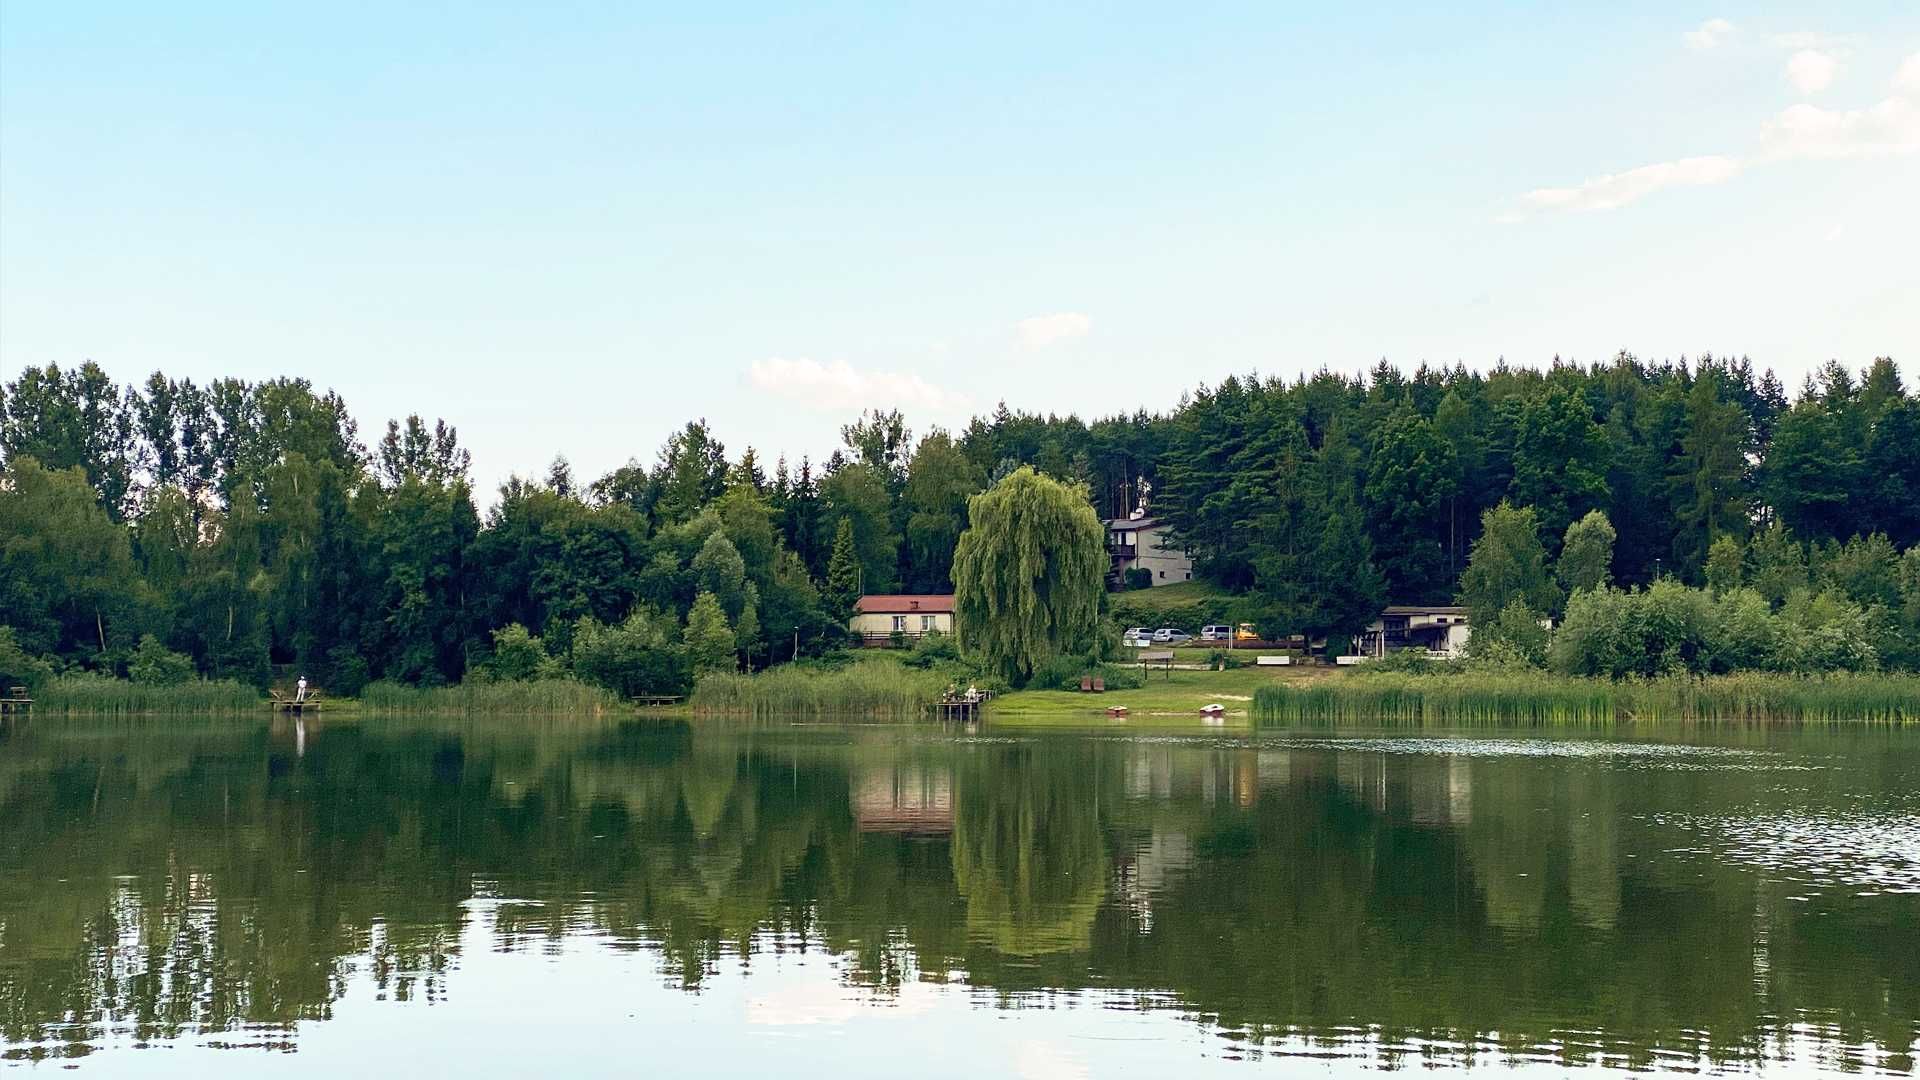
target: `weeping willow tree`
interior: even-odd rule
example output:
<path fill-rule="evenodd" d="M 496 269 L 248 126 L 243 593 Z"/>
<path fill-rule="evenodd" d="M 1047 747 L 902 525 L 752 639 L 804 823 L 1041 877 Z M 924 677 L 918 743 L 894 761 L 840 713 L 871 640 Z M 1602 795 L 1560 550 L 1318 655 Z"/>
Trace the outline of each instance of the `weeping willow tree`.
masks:
<path fill-rule="evenodd" d="M 962 649 L 986 667 L 1020 685 L 1051 657 L 1088 651 L 1095 642 L 1105 569 L 1104 530 L 1085 497 L 1075 489 L 1024 466 L 968 502 L 969 527 L 959 538 L 953 566 L 956 629 Z"/>

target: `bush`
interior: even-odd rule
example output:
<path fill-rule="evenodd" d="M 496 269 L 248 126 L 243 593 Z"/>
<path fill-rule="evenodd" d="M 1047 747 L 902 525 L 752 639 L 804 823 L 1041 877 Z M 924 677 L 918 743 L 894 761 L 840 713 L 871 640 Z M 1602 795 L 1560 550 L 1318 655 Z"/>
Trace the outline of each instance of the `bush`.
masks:
<path fill-rule="evenodd" d="M 1418 674 L 1431 673 L 1437 665 L 1428 656 L 1424 649 L 1414 648 L 1390 651 L 1383 657 L 1370 661 L 1367 666 L 1369 672 L 1385 671 Z"/>
<path fill-rule="evenodd" d="M 54 678 L 54 672 L 50 662 L 27 653 L 19 643 L 12 627 L 0 626 L 0 691 L 12 685 L 25 685 L 30 692 L 37 692 Z"/>
<path fill-rule="evenodd" d="M 485 678 L 509 682 L 563 677 L 563 666 L 551 656 L 542 640 L 520 624 L 513 623 L 492 632 L 493 655 L 479 667 L 478 673 Z"/>
<path fill-rule="evenodd" d="M 1779 613 L 1770 612 L 1763 597 L 1752 589 L 1734 588 L 1719 596 L 1664 579 L 1644 590 L 1595 589 L 1578 591 L 1570 600 L 1564 624 L 1554 636 L 1549 652 L 1552 669 L 1561 674 L 1615 678 L 1683 673 L 1704 674 L 1751 670 L 1770 670 L 1809 673 L 1874 670 L 1878 665 L 1874 625 L 1868 614 L 1840 593 L 1795 589 Z"/>
<path fill-rule="evenodd" d="M 147 634 L 140 639 L 128 667 L 129 678 L 136 684 L 155 686 L 176 686 L 187 682 L 195 676 L 193 661 L 187 655 L 169 650 L 153 634 Z"/>
<path fill-rule="evenodd" d="M 930 631 L 916 641 L 902 661 L 910 667 L 923 670 L 942 664 L 956 663 L 960 657 L 957 643 L 950 637 L 938 631 Z"/>
<path fill-rule="evenodd" d="M 1490 626 L 1476 628 L 1468 642 L 1468 652 L 1472 658 L 1504 666 L 1540 667 L 1547 659 L 1549 632 L 1542 624 L 1542 616 L 1517 597 L 1510 601 Z"/>
<path fill-rule="evenodd" d="M 637 611 L 618 627 L 608 627 L 587 616 L 574 624 L 572 666 L 577 677 L 625 698 L 643 694 L 670 695 L 687 693 L 693 682 L 693 666 L 684 647 L 669 641 L 659 618 L 646 611 Z"/>
<path fill-rule="evenodd" d="M 1079 690 L 1083 678 L 1101 678 L 1108 689 L 1134 689 L 1144 684 L 1137 668 L 1105 664 L 1095 657 L 1085 656 L 1057 656 L 1048 661 L 1035 671 L 1026 685 L 1026 689 L 1045 690 Z"/>
<path fill-rule="evenodd" d="M 1150 588 L 1153 584 L 1153 575 L 1151 570 L 1143 567 L 1135 567 L 1127 569 L 1123 576 L 1123 583 L 1126 590 L 1138 590 Z"/>

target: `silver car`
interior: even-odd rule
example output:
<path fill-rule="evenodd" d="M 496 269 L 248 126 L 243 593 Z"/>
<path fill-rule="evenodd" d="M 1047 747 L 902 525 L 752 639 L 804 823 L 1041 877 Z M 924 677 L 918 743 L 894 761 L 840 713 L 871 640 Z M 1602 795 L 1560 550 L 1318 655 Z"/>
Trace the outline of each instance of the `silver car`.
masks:
<path fill-rule="evenodd" d="M 1183 630 L 1171 628 L 1161 628 L 1154 631 L 1152 639 L 1155 643 L 1179 645 L 1191 640 L 1192 636 Z"/>

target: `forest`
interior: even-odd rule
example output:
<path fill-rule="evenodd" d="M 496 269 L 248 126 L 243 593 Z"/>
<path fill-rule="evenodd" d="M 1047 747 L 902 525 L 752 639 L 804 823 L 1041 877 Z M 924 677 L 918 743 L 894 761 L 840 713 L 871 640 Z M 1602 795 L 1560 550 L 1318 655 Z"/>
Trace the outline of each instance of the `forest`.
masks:
<path fill-rule="evenodd" d="M 1581 675 L 1766 667 L 1795 671 L 1920 667 L 1920 401 L 1885 357 L 1856 372 L 1835 361 L 1809 376 L 1794 395 L 1742 357 L 1646 362 L 1624 354 L 1596 365 L 1393 368 L 1282 379 L 1251 374 L 1196 388 L 1167 410 L 1090 420 L 998 409 L 956 431 L 914 432 L 899 411 L 872 410 L 840 430 L 840 448 L 820 462 L 724 448 L 703 419 L 685 423 L 653 455 L 588 481 L 557 456 L 545 476 L 513 478 L 489 496 L 474 492 L 456 428 L 409 415 L 365 436 L 344 399 L 303 379 L 114 382 L 97 366 L 26 368 L 0 392 L 0 667 L 168 679 L 197 674 L 263 686 L 293 669 L 349 695 L 374 679 L 424 686 L 571 671 L 620 690 L 684 683 L 696 670 L 749 669 L 838 649 L 850 604 L 861 592 L 948 592 L 970 499 L 1023 466 L 1078 486 L 1103 519 L 1146 505 L 1194 555 L 1197 573 L 1268 633 L 1332 638 L 1360 630 L 1387 603 L 1468 602 L 1485 646 Z M 1753 656 L 1668 631 L 1675 617 L 1766 624 Z M 1528 629 L 1545 617 L 1568 620 L 1552 651 Z"/>

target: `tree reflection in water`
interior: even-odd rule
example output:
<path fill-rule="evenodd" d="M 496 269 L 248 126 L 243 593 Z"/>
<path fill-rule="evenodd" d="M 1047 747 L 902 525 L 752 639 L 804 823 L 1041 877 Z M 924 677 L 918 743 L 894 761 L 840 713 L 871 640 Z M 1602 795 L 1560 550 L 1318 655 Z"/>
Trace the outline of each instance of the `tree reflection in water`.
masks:
<path fill-rule="evenodd" d="M 147 1042 L 328 1019 L 356 972 L 393 1000 L 459 995 L 462 940 L 479 909 L 498 948 L 529 949 L 581 938 L 654 953 L 673 983 L 698 988 L 728 958 L 828 950 L 850 983 L 884 997 L 911 981 L 961 981 L 992 999 L 1095 990 L 1179 1009 L 1249 1046 L 1297 1038 L 1383 1057 L 1428 1040 L 1449 1060 L 1538 1053 L 1645 1067 L 1673 1054 L 1731 1063 L 1776 1056 L 1790 1033 L 1805 1029 L 1849 1059 L 1908 1071 L 1920 1016 L 1920 892 L 1860 887 L 1831 859 L 1818 881 L 1720 856 L 1690 819 L 1730 821 L 1837 806 L 1914 819 L 1920 744 L 1817 733 L 1709 754 L 1403 752 L 1391 743 L 1290 739 L 950 738 L 922 729 L 856 729 L 505 720 L 442 725 L 28 724 L 9 731 L 0 771 L 0 1033 L 16 1056 L 83 1050 L 113 1034 Z"/>

